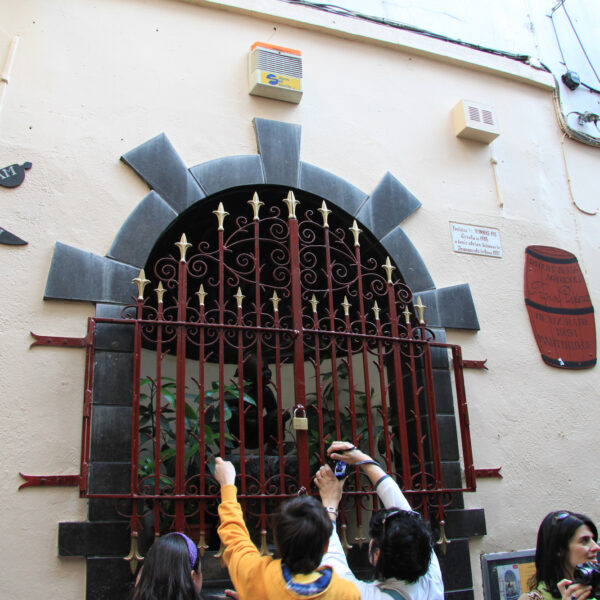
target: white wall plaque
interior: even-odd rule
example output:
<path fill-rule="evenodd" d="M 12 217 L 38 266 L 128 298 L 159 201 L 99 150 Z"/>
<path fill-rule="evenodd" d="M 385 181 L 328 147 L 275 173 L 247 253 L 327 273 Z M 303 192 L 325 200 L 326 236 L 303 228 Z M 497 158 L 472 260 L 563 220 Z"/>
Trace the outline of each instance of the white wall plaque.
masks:
<path fill-rule="evenodd" d="M 499 230 L 493 228 L 456 223 L 450 222 L 454 249 L 455 252 L 474 254 L 493 257 L 502 258 L 502 249 L 500 239 Z"/>

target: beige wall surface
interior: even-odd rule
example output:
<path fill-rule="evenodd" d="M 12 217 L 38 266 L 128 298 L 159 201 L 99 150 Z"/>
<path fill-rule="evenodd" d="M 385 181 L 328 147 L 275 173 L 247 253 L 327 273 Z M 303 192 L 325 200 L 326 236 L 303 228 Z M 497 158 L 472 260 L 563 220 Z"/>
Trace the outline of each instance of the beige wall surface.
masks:
<path fill-rule="evenodd" d="M 480 332 L 447 331 L 449 342 L 462 344 L 465 359 L 486 359 L 489 370 L 465 372 L 476 468 L 502 467 L 503 479 L 480 479 L 477 492 L 464 496 L 467 507 L 485 508 L 488 535 L 471 541 L 475 598 L 482 600 L 479 554 L 533 547 L 539 520 L 551 509 L 566 508 L 583 511 L 599 522 L 597 436 L 600 413 L 598 368 L 578 372 L 554 369 L 542 364 L 523 301 L 524 248 L 535 243 L 568 249 L 577 256 L 595 306 L 600 302 L 599 170 L 600 151 L 563 138 L 556 119 L 549 89 L 464 65 L 452 64 L 379 44 L 331 36 L 321 29 L 297 28 L 278 20 L 168 0 L 0 0 L 0 66 L 15 35 L 20 39 L 0 111 L 0 166 L 29 161 L 34 164 L 19 189 L 1 189 L 1 226 L 29 242 L 25 247 L 0 246 L 4 276 L 0 289 L 1 448 L 0 459 L 2 598 L 84 598 L 85 560 L 57 558 L 57 522 L 86 519 L 86 504 L 73 488 L 30 488 L 18 492 L 19 474 L 66 474 L 78 472 L 84 360 L 81 350 L 30 347 L 30 333 L 82 337 L 93 305 L 41 300 L 54 246 L 57 241 L 104 256 L 124 220 L 149 190 L 118 157 L 164 131 L 188 166 L 225 156 L 257 153 L 252 119 L 258 116 L 302 125 L 301 159 L 343 177 L 369 194 L 388 170 L 423 203 L 402 225 L 428 267 L 437 288 L 469 282 L 481 327 Z M 305 94 L 299 106 L 248 95 L 246 70 L 249 47 L 257 40 L 302 50 Z M 462 97 L 494 106 L 502 134 L 490 147 L 454 137 L 449 112 Z M 454 253 L 450 233 L 450 221 L 499 228 L 504 255 L 501 259 Z M 496 159 L 500 206 L 490 158 Z"/>

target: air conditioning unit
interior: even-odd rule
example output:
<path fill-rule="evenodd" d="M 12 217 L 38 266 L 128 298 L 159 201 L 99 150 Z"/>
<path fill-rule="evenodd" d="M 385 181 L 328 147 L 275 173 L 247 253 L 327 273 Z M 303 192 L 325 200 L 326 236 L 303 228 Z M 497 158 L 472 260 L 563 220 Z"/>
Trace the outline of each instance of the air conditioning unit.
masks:
<path fill-rule="evenodd" d="M 302 97 L 302 59 L 300 50 L 290 49 L 260 42 L 256 42 L 252 45 L 249 57 L 249 94 L 295 103 L 299 103 Z"/>
<path fill-rule="evenodd" d="M 474 140 L 488 144 L 500 135 L 496 116 L 492 107 L 479 103 L 463 99 L 452 109 L 452 121 L 455 133 L 457 137 Z"/>

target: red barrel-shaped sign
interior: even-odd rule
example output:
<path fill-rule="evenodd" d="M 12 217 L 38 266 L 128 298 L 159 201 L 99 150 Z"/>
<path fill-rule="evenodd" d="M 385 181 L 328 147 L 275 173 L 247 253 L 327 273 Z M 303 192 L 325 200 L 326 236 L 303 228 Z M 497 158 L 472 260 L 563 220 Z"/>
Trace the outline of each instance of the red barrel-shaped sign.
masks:
<path fill-rule="evenodd" d="M 537 344 L 544 362 L 554 367 L 568 369 L 583 369 L 593 367 L 596 363 L 596 336 L 594 311 L 585 281 L 576 257 L 568 251 L 552 247 L 535 245 L 526 247 L 525 275 L 524 282 L 525 302 Z"/>

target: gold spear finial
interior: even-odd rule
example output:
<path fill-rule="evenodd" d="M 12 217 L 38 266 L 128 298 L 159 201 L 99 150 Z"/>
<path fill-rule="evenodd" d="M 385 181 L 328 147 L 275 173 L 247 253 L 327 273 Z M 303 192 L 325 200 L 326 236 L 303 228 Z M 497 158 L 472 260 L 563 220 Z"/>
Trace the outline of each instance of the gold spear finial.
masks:
<path fill-rule="evenodd" d="M 187 251 L 191 246 L 191 244 L 187 242 L 187 238 L 184 232 L 181 237 L 179 242 L 174 244 L 179 247 L 180 253 L 180 262 L 186 262 L 186 255 Z"/>
<path fill-rule="evenodd" d="M 132 533 L 131 538 L 131 542 L 129 554 L 123 559 L 129 563 L 132 574 L 136 573 L 138 562 L 144 560 L 144 557 L 140 554 L 138 550 L 138 546 L 137 533 Z"/>
<path fill-rule="evenodd" d="M 383 266 L 383 269 L 386 271 L 387 275 L 387 283 L 392 283 L 392 279 L 391 275 L 393 270 L 395 270 L 395 268 L 391 263 L 389 256 L 388 256 L 386 260 L 386 262 Z"/>
<path fill-rule="evenodd" d="M 254 215 L 252 220 L 259 220 L 259 210 L 260 206 L 262 206 L 265 204 L 263 202 L 259 200 L 258 192 L 254 192 L 252 200 L 248 201 L 248 203 L 252 206 Z"/>
<path fill-rule="evenodd" d="M 441 519 L 440 524 L 440 538 L 436 542 L 436 544 L 441 546 L 442 553 L 445 555 L 447 551 L 447 545 L 452 542 L 447 538 L 445 531 L 445 521 Z"/>
<path fill-rule="evenodd" d="M 407 304 L 402 314 L 404 315 L 405 319 L 405 323 L 408 325 L 410 322 L 411 314 Z"/>
<path fill-rule="evenodd" d="M 359 241 L 359 235 L 362 230 L 358 227 L 356 219 L 355 221 L 354 219 L 352 227 L 350 229 L 352 232 L 354 236 L 354 245 L 355 247 L 360 246 Z"/>
<path fill-rule="evenodd" d="M 229 215 L 229 213 L 225 211 L 222 202 L 220 202 L 216 211 L 211 211 L 217 216 L 218 220 L 218 230 L 224 230 L 224 225 L 223 227 L 225 217 Z"/>
<path fill-rule="evenodd" d="M 276 292 L 275 290 L 273 293 L 273 296 L 271 297 L 271 301 L 273 305 L 274 312 L 278 312 L 278 305 L 280 301 Z"/>
<path fill-rule="evenodd" d="M 202 284 L 201 283 L 199 290 L 196 294 L 198 297 L 199 304 L 200 306 L 204 306 L 204 301 L 207 294 L 204 289 Z"/>
<path fill-rule="evenodd" d="M 284 202 L 288 206 L 289 213 L 288 217 L 291 219 L 296 219 L 295 209 L 299 202 L 295 198 L 293 191 L 290 190 Z"/>
<path fill-rule="evenodd" d="M 238 308 L 242 308 L 242 302 L 245 296 L 242 294 L 241 289 L 239 286 L 237 292 L 234 296 L 236 299 Z"/>
<path fill-rule="evenodd" d="M 420 324 L 424 324 L 425 323 L 424 318 L 424 311 L 427 306 L 422 303 L 421 298 L 419 295 L 417 299 L 417 304 L 415 304 L 415 309 L 417 310 L 418 318 Z"/>
<path fill-rule="evenodd" d="M 260 550 L 259 552 L 261 556 L 273 556 L 273 554 L 269 549 L 267 542 L 267 531 L 262 529 L 261 534 L 261 545 Z"/>
<path fill-rule="evenodd" d="M 138 300 L 143 300 L 144 289 L 150 282 L 145 276 L 145 272 L 143 268 L 142 268 L 139 273 L 138 277 L 135 278 L 131 281 L 136 284 L 138 288 Z"/>
<path fill-rule="evenodd" d="M 328 222 L 328 216 L 332 211 L 328 209 L 326 204 L 324 200 L 323 199 L 321 207 L 317 210 L 321 213 L 323 220 L 323 225 L 324 229 L 329 227 Z"/>
<path fill-rule="evenodd" d="M 158 303 L 161 304 L 163 303 L 163 298 L 164 294 L 166 291 L 163 286 L 161 281 L 160 280 L 158 287 L 153 290 L 157 293 Z"/>
<path fill-rule="evenodd" d="M 317 312 L 317 306 L 319 302 L 318 301 L 316 298 L 315 294 L 313 294 L 311 299 L 310 302 L 310 303 L 312 307 L 312 312 L 315 313 Z"/>
<path fill-rule="evenodd" d="M 376 321 L 377 320 L 379 320 L 379 317 L 380 309 L 378 306 L 378 305 L 377 301 L 375 301 L 372 309 L 374 313 Z"/>
<path fill-rule="evenodd" d="M 344 301 L 342 304 L 344 311 L 345 316 L 349 316 L 349 309 L 351 305 L 348 301 L 346 296 L 344 296 Z"/>

